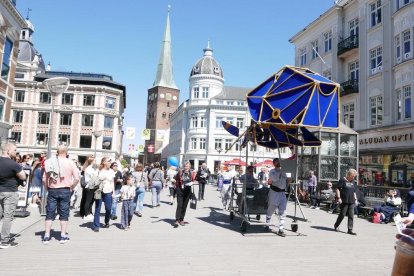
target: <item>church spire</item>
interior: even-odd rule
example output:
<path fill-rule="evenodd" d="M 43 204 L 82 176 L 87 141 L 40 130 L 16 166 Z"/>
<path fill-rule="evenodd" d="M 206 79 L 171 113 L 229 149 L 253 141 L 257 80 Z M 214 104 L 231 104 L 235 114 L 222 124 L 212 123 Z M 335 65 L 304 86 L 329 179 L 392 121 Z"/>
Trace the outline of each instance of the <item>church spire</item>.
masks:
<path fill-rule="evenodd" d="M 156 78 L 153 85 L 154 87 L 161 86 L 169 88 L 178 89 L 175 83 L 173 72 L 172 64 L 171 49 L 171 45 L 170 22 L 169 18 L 170 12 L 170 5 L 168 5 L 168 10 L 166 26 L 161 51 L 159 62 L 158 64 Z"/>

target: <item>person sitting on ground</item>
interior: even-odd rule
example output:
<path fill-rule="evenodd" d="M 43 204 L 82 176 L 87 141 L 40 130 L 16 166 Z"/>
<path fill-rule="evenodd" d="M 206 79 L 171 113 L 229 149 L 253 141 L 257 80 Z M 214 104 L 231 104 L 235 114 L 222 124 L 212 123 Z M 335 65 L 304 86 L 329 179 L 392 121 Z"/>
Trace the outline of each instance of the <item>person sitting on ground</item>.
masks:
<path fill-rule="evenodd" d="M 374 212 L 377 212 L 381 214 L 381 223 L 386 223 L 390 222 L 394 214 L 399 208 L 402 201 L 400 196 L 399 198 L 397 191 L 394 189 L 390 189 L 387 194 L 385 198 L 385 203 L 380 206 L 375 206 L 374 208 Z"/>
<path fill-rule="evenodd" d="M 329 180 L 329 182 L 327 182 L 327 189 L 321 191 L 319 196 L 317 195 L 312 195 L 310 196 L 311 204 L 311 209 L 315 209 L 319 210 L 321 201 L 328 201 L 332 202 L 334 200 L 335 194 L 333 190 L 332 189 L 332 184 Z"/>

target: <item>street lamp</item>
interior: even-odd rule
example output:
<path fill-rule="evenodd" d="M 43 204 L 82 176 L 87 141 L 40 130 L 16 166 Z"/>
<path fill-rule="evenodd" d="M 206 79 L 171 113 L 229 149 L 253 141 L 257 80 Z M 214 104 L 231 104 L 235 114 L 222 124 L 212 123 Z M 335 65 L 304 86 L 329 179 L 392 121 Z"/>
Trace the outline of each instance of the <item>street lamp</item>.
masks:
<path fill-rule="evenodd" d="M 50 92 L 52 100 L 52 109 L 51 113 L 50 120 L 48 135 L 47 156 L 49 159 L 52 155 L 51 149 L 52 143 L 53 122 L 54 112 L 54 104 L 56 96 L 57 96 L 64 93 L 68 88 L 70 83 L 70 79 L 63 77 L 57 77 L 53 78 L 50 78 L 43 81 L 43 83 L 46 87 L 49 92 Z"/>
<path fill-rule="evenodd" d="M 101 135 L 102 137 L 103 132 L 102 134 L 102 130 L 95 130 L 97 131 L 93 131 L 92 134 L 94 135 L 95 139 L 95 151 L 94 155 L 96 161 L 97 159 L 97 140 Z"/>

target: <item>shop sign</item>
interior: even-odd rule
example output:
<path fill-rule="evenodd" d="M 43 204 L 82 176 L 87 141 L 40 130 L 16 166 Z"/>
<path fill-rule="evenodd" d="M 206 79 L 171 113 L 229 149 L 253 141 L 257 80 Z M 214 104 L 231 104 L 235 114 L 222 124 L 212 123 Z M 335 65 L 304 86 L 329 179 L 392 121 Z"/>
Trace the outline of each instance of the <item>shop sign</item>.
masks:
<path fill-rule="evenodd" d="M 406 132 L 400 132 L 389 130 L 391 131 L 385 131 L 369 133 L 359 135 L 359 144 L 361 149 L 366 148 L 371 148 L 384 147 L 385 145 L 392 146 L 403 146 L 404 144 L 411 145 L 414 140 L 414 131 Z"/>

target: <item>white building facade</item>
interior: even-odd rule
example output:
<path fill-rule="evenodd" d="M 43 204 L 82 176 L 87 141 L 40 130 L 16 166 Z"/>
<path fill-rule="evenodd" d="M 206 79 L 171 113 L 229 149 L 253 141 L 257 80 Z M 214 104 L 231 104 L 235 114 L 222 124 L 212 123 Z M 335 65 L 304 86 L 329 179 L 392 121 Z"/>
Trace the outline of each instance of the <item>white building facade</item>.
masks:
<path fill-rule="evenodd" d="M 117 155 L 121 154 L 123 133 L 122 129 L 123 121 L 122 115 L 126 106 L 126 89 L 124 85 L 114 82 L 111 76 L 99 74 L 50 71 L 46 69 L 41 55 L 34 47 L 32 41 L 32 35 L 34 31 L 33 25 L 28 21 L 27 27 L 21 30 L 19 53 L 17 60 L 16 78 L 11 109 L 10 119 L 12 126 L 9 137 L 16 142 L 18 150 L 21 154 L 31 153 L 38 154 L 47 149 L 47 143 L 52 142 L 52 151 L 60 144 L 67 144 L 70 156 L 83 162 L 87 156 L 96 154 L 98 162 L 104 156 L 109 157 L 113 160 Z M 46 79 L 55 77 L 66 77 L 71 81 L 68 90 L 54 99 L 55 113 L 51 114 L 51 105 L 53 98 L 42 82 Z M 48 137 L 51 115 L 53 118 L 52 138 Z"/>
<path fill-rule="evenodd" d="M 407 186 L 410 180 L 414 178 L 414 135 L 413 112 L 414 62 L 414 0 L 342 0 L 290 39 L 295 46 L 295 62 L 297 66 L 308 67 L 341 84 L 341 121 L 359 133 L 360 158 L 359 162 L 360 172 L 369 184 L 382 185 Z"/>
<path fill-rule="evenodd" d="M 189 81 L 189 98 L 179 106 L 177 110 L 171 117 L 170 126 L 169 144 L 164 149 L 162 153 L 163 159 L 173 156 L 177 157 L 182 165 L 183 160 L 189 160 L 195 169 L 205 161 L 210 170 L 218 168 L 221 163 L 237 158 L 246 161 L 246 149 L 241 149 L 239 142 L 233 145 L 237 138 L 228 133 L 222 126 L 222 121 L 226 121 L 240 128 L 240 135 L 246 130 L 246 126 L 250 125 L 250 118 L 246 98 L 246 94 L 252 89 L 248 88 L 224 86 L 224 77 L 222 69 L 218 62 L 213 58 L 213 51 L 208 45 L 204 50 L 204 56 L 196 62 L 191 71 Z M 275 151 L 257 146 L 249 145 L 248 164 L 251 164 L 275 157 Z M 284 158 L 288 155 L 283 150 Z"/>

